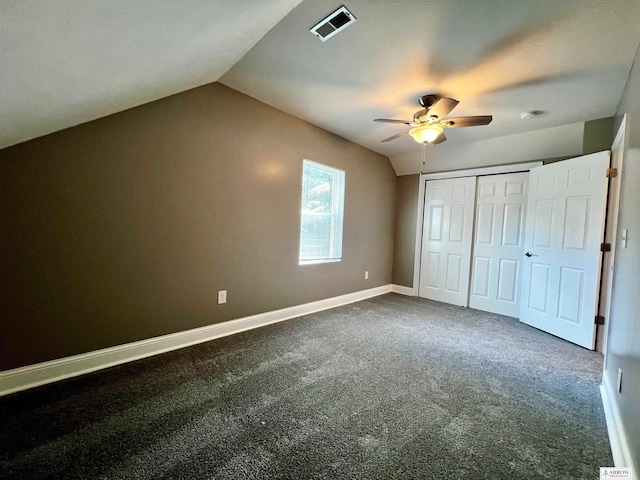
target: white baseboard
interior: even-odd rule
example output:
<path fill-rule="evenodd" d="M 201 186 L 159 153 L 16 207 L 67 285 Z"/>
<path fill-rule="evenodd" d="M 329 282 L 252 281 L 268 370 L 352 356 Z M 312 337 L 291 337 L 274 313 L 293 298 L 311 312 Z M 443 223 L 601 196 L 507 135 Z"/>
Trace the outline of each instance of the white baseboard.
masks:
<path fill-rule="evenodd" d="M 259 327 L 370 298 L 394 291 L 392 284 L 300 305 L 237 319 L 194 329 L 94 351 L 5 371 L 0 373 L 0 396 L 88 373 L 120 364 L 178 349 Z"/>
<path fill-rule="evenodd" d="M 415 296 L 414 288 L 393 284 L 391 285 L 392 291 L 392 292 L 404 295 L 411 296 Z"/>
<path fill-rule="evenodd" d="M 633 474 L 633 480 L 638 480 L 638 472 L 634 466 L 629 444 L 625 433 L 624 426 L 615 398 L 616 393 L 615 390 L 608 380 L 607 375 L 603 375 L 603 382 L 600 386 L 602 400 L 613 459 L 615 467 L 631 467 Z"/>

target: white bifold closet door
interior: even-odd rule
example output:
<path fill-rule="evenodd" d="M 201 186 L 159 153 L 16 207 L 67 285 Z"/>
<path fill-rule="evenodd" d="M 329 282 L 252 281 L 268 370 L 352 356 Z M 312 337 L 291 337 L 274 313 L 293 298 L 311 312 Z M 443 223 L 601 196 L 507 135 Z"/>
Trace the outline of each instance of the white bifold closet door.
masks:
<path fill-rule="evenodd" d="M 420 274 L 419 296 L 456 305 L 467 306 L 468 301 L 475 194 L 476 186 L 476 177 L 465 177 L 439 180 L 431 180 L 426 183 Z"/>
<path fill-rule="evenodd" d="M 523 231 L 525 220 L 525 209 L 527 198 L 527 188 L 528 172 L 482 176 L 478 177 L 476 207 L 475 232 L 473 246 L 472 275 L 469 302 L 469 307 L 518 318 L 520 311 L 519 290 L 523 256 Z"/>

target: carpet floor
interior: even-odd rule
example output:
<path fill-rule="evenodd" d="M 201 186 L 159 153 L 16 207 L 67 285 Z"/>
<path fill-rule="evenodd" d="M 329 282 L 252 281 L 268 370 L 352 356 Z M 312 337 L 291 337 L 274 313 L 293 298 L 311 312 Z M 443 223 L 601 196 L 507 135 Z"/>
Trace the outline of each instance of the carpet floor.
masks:
<path fill-rule="evenodd" d="M 396 294 L 382 296 L 0 398 L 0 479 L 533 479 L 598 479 L 598 467 L 613 465 L 598 386 L 602 369 L 602 356 L 522 324 L 510 318 Z"/>

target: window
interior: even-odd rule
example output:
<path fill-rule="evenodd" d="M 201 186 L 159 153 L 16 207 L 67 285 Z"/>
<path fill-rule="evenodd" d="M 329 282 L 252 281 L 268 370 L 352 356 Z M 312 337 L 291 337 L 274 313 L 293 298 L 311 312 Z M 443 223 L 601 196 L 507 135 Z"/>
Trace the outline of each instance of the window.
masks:
<path fill-rule="evenodd" d="M 342 242 L 345 178 L 344 171 L 333 168 L 304 159 L 303 166 L 301 219 L 301 226 L 299 260 L 299 264 L 308 264 L 340 261 L 342 254 Z"/>

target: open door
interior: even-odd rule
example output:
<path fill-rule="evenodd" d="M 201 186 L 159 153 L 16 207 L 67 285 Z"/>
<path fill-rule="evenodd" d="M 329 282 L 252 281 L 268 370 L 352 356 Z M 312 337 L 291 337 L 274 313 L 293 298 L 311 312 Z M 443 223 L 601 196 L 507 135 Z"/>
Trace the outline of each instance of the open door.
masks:
<path fill-rule="evenodd" d="M 609 151 L 594 154 L 554 163 L 534 168 L 530 171 L 526 220 L 520 321 L 587 348 L 595 349 L 595 318 L 597 310 L 601 261 L 600 247 L 603 237 L 608 180 L 606 176 L 609 165 Z"/>

